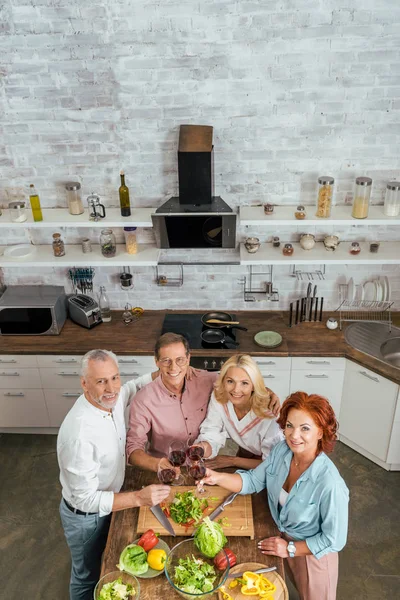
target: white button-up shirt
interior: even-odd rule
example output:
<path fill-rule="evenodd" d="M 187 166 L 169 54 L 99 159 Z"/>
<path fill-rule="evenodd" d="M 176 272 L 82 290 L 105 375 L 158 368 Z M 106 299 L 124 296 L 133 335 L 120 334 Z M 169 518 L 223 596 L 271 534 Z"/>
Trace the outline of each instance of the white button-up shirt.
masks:
<path fill-rule="evenodd" d="M 111 413 L 94 406 L 86 399 L 84 393 L 79 397 L 65 418 L 60 428 L 57 441 L 57 450 L 63 496 L 70 505 L 84 512 L 99 513 L 100 517 L 111 513 L 114 499 L 114 492 L 119 492 L 123 484 L 125 473 L 125 453 L 126 433 L 125 410 L 136 391 L 152 381 L 150 373 L 125 383 L 121 388 L 117 403 Z"/>

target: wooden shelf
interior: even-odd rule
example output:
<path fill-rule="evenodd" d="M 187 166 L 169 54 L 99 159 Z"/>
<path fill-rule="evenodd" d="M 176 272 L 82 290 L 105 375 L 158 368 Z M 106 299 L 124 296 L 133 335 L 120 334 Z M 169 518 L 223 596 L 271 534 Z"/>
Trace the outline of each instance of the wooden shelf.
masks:
<path fill-rule="evenodd" d="M 295 225 L 302 226 L 302 224 L 335 225 L 345 225 L 349 224 L 354 225 L 396 225 L 400 224 L 400 215 L 395 217 L 388 217 L 383 212 L 383 206 L 371 206 L 369 210 L 369 216 L 365 219 L 356 219 L 351 217 L 352 206 L 339 205 L 332 207 L 332 214 L 330 218 L 315 218 L 316 206 L 306 206 L 307 217 L 303 220 L 298 220 L 293 216 L 297 206 L 275 206 L 274 211 L 271 215 L 265 215 L 262 206 L 248 206 L 240 207 L 240 224 L 248 226 L 283 225 Z"/>
<path fill-rule="evenodd" d="M 43 220 L 35 223 L 29 208 L 27 209 L 28 219 L 22 223 L 16 223 L 11 220 L 9 210 L 5 209 L 0 217 L 0 228 L 43 228 L 80 227 L 100 228 L 115 227 L 153 227 L 151 216 L 155 211 L 155 208 L 143 208 L 131 209 L 131 216 L 124 218 L 121 215 L 119 208 L 106 208 L 106 217 L 97 221 L 90 221 L 87 209 L 82 215 L 71 215 L 67 209 L 62 208 L 46 209 L 42 209 Z"/>
<path fill-rule="evenodd" d="M 282 253 L 284 242 L 277 248 L 273 247 L 271 243 L 261 244 L 259 251 L 253 254 L 248 253 L 243 243 L 240 246 L 240 261 L 241 265 L 290 264 L 288 265 L 297 264 L 316 265 L 327 264 L 400 264 L 400 242 L 385 242 L 380 244 L 379 251 L 375 254 L 369 252 L 369 242 L 360 242 L 361 252 L 357 255 L 350 255 L 349 250 L 351 242 L 347 241 L 343 241 L 339 245 L 338 249 L 333 252 L 326 250 L 323 242 L 318 242 L 313 249 L 308 251 L 301 248 L 300 243 L 292 243 L 294 250 L 293 256 L 284 256 Z"/>
<path fill-rule="evenodd" d="M 91 253 L 84 254 L 80 245 L 66 245 L 65 250 L 66 254 L 62 257 L 54 257 L 51 245 L 41 245 L 33 246 L 35 250 L 34 254 L 24 259 L 15 259 L 2 256 L 5 246 L 0 248 L 0 267 L 22 267 L 26 266 L 43 267 L 57 267 L 86 266 L 96 267 L 103 266 L 156 266 L 158 262 L 160 250 L 155 246 L 147 244 L 139 245 L 137 254 L 128 254 L 124 245 L 117 245 L 117 252 L 115 257 L 109 258 L 105 258 L 101 253 L 100 246 L 96 245 L 92 246 L 93 250 Z"/>

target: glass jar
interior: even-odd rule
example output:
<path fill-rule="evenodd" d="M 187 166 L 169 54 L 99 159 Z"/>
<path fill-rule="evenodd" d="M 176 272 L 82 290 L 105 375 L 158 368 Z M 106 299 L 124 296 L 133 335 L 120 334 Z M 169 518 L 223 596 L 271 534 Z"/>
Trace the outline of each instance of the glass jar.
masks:
<path fill-rule="evenodd" d="M 137 252 L 137 248 L 136 227 L 124 227 L 124 234 L 125 238 L 126 250 L 128 254 L 136 254 Z"/>
<path fill-rule="evenodd" d="M 280 240 L 278 236 L 273 236 L 272 241 L 272 243 L 273 247 L 278 248 L 280 245 Z"/>
<path fill-rule="evenodd" d="M 305 219 L 306 217 L 306 211 L 304 206 L 303 205 L 299 205 L 296 210 L 294 214 L 296 219 L 301 220 Z"/>
<path fill-rule="evenodd" d="M 67 194 L 67 202 L 69 213 L 72 215 L 78 215 L 83 213 L 84 209 L 81 197 L 81 186 L 79 182 L 66 182 L 65 187 Z"/>
<path fill-rule="evenodd" d="M 102 255 L 107 258 L 113 258 L 116 254 L 116 239 L 112 229 L 102 229 L 100 237 L 100 243 Z"/>
<path fill-rule="evenodd" d="M 52 247 L 53 249 L 53 253 L 55 257 L 60 257 L 65 256 L 65 246 L 60 233 L 54 233 L 52 237 L 53 237 Z"/>
<path fill-rule="evenodd" d="M 352 214 L 353 218 L 363 219 L 368 217 L 369 205 L 371 193 L 372 185 L 372 179 L 368 177 L 357 177 L 355 181 L 355 191 L 353 203 Z"/>
<path fill-rule="evenodd" d="M 272 215 L 274 211 L 274 205 L 270 204 L 271 203 L 267 203 L 263 205 L 264 210 L 264 214 L 267 215 Z"/>
<path fill-rule="evenodd" d="M 350 252 L 350 254 L 355 255 L 359 254 L 361 252 L 361 248 L 358 242 L 352 242 L 349 250 Z"/>
<path fill-rule="evenodd" d="M 82 245 L 82 252 L 84 253 L 88 253 L 92 252 L 92 248 L 91 241 L 89 238 L 84 238 L 81 243 Z"/>
<path fill-rule="evenodd" d="M 371 242 L 369 248 L 370 252 L 373 253 L 378 253 L 379 250 L 380 242 Z"/>
<path fill-rule="evenodd" d="M 384 208 L 384 214 L 388 216 L 395 216 L 399 215 L 400 211 L 400 182 L 396 181 L 392 181 L 387 184 L 385 199 Z"/>
<path fill-rule="evenodd" d="M 10 202 L 9 205 L 11 220 L 16 223 L 20 223 L 26 221 L 27 217 L 25 209 L 25 202 L 21 201 L 13 201 L 15 202 Z"/>
<path fill-rule="evenodd" d="M 291 243 L 286 243 L 284 246 L 282 251 L 283 255 L 287 256 L 291 256 L 293 254 L 294 250 L 294 249 Z"/>
<path fill-rule="evenodd" d="M 333 190 L 334 178 L 329 176 L 322 176 L 318 178 L 318 189 L 317 206 L 316 217 L 323 218 L 329 218 L 331 214 L 331 206 L 332 202 Z"/>

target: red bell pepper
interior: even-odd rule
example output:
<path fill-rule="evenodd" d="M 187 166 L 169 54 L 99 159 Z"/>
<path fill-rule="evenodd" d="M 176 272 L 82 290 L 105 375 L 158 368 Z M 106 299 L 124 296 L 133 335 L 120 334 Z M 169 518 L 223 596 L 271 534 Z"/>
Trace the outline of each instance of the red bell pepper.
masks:
<path fill-rule="evenodd" d="M 217 569 L 221 571 L 225 570 L 229 561 L 230 568 L 237 564 L 237 560 L 236 556 L 230 549 L 226 548 L 220 551 L 214 558 L 214 564 Z"/>
<path fill-rule="evenodd" d="M 157 536 L 153 530 L 149 529 L 141 536 L 137 543 L 137 545 L 141 546 L 145 551 L 146 552 L 148 552 L 157 545 L 158 541 L 159 541 Z"/>

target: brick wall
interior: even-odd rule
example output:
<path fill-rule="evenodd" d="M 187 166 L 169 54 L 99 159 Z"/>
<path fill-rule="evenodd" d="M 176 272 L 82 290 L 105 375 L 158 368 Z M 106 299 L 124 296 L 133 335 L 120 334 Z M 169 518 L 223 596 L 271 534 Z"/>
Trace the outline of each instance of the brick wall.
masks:
<path fill-rule="evenodd" d="M 233 206 L 268 201 L 291 204 L 314 202 L 316 178 L 326 173 L 336 177 L 336 201 L 342 204 L 357 174 L 373 177 L 373 203 L 382 203 L 386 181 L 399 177 L 400 41 L 400 6 L 397 0 L 283 0 L 279 2 L 268 0 L 205 0 L 201 2 L 104 0 L 3 0 L 0 9 L 0 204 L 26 193 L 29 183 L 36 183 L 44 206 L 65 206 L 64 181 L 81 180 L 84 196 L 95 190 L 109 207 L 118 204 L 119 169 L 124 168 L 135 206 L 157 206 L 177 191 L 177 138 L 180 123 L 202 123 L 214 125 L 216 193 Z M 132 302 L 149 307 L 179 306 L 240 308 L 241 288 L 237 281 L 246 268 L 186 267 L 184 288 L 166 289 L 155 287 L 153 269 L 138 269 Z M 54 279 L 54 273 L 4 270 L 5 282 Z M 343 233 L 344 239 L 379 237 L 400 239 L 398 232 L 351 228 Z M 285 303 L 297 291 L 285 268 L 275 270 L 275 279 Z M 98 283 L 106 280 L 116 306 L 127 300 L 115 285 L 115 276 L 107 269 L 97 271 Z M 334 305 L 338 274 L 332 267 L 327 274 L 326 291 L 329 301 Z M 390 268 L 395 288 L 400 286 L 399 269 Z M 4 243 L 19 241 L 15 232 L 7 232 Z M 65 271 L 55 270 L 59 282 L 66 282 Z M 375 275 L 364 269 L 357 277 Z M 294 228 L 287 232 L 287 240 L 296 233 Z M 66 233 L 72 240 L 79 232 Z M 192 293 L 189 282 L 196 282 Z M 271 306 L 262 301 L 260 308 Z"/>

